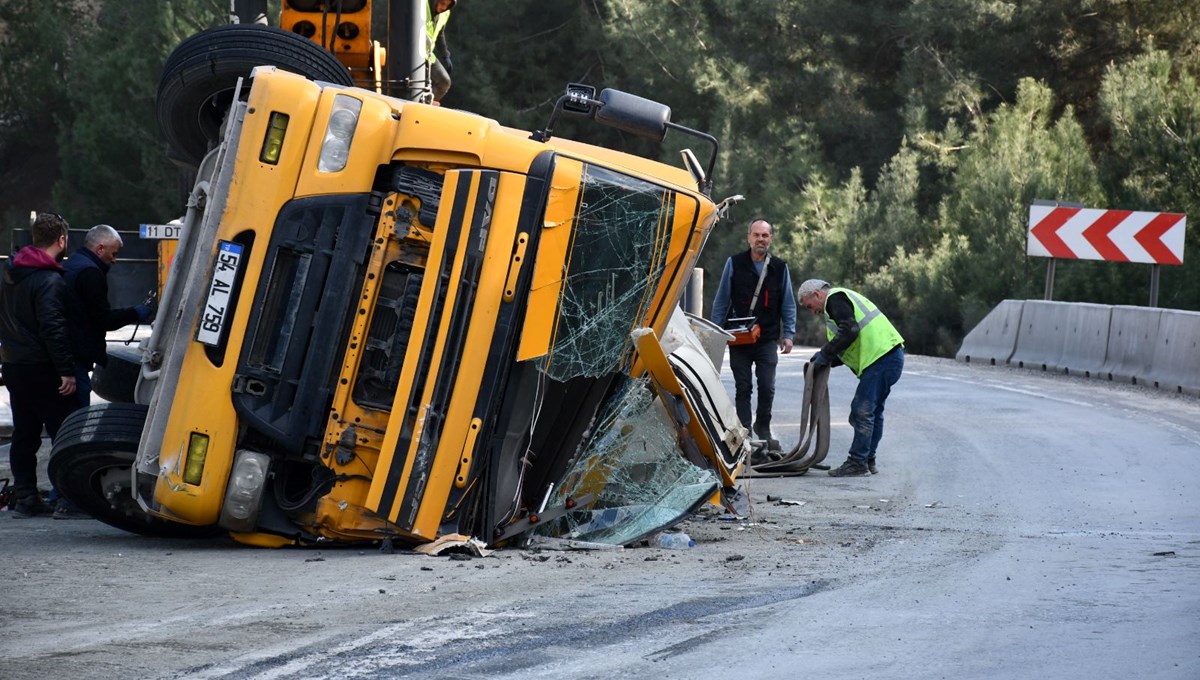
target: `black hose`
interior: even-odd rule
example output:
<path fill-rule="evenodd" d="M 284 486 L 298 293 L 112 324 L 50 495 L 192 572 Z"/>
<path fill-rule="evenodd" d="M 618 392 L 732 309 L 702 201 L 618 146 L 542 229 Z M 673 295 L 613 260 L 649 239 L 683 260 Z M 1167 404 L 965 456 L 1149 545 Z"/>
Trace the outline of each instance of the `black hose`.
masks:
<path fill-rule="evenodd" d="M 751 470 L 755 473 L 774 475 L 796 475 L 803 474 L 822 463 L 829 450 L 830 424 L 828 388 L 829 366 L 825 364 L 817 364 L 810 361 L 805 365 L 804 374 L 805 385 L 801 405 L 801 426 L 798 443 L 780 458 L 752 465 Z"/>

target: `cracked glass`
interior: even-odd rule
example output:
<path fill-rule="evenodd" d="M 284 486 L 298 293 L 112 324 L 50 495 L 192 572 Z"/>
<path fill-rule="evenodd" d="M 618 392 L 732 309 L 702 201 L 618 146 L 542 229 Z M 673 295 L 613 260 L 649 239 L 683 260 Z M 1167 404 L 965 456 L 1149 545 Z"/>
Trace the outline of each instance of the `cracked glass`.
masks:
<path fill-rule="evenodd" d="M 719 489 L 719 478 L 713 470 L 696 467 L 681 456 L 674 426 L 650 388 L 648 379 L 627 380 L 599 414 L 591 437 L 571 465 L 555 493 L 551 506 L 560 506 L 569 498 L 579 498 L 588 493 L 596 495 L 594 503 L 538 528 L 537 533 L 560 538 L 616 545 L 626 545 L 671 525 L 692 511 Z"/>
<path fill-rule="evenodd" d="M 673 193 L 660 186 L 598 167 L 586 165 L 560 301 L 560 313 L 545 371 L 549 377 L 563 381 L 576 377 L 597 377 L 621 371 L 629 356 L 630 331 L 643 324 L 664 269 L 674 211 Z"/>

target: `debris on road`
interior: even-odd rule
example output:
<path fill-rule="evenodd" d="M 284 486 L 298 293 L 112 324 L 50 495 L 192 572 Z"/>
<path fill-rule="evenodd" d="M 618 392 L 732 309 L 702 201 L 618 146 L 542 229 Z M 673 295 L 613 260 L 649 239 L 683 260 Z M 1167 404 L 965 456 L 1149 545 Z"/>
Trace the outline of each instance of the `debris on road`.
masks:
<path fill-rule="evenodd" d="M 601 550 L 618 551 L 623 550 L 625 546 L 545 536 L 535 535 L 530 537 L 529 546 L 540 549 L 549 550 Z"/>
<path fill-rule="evenodd" d="M 447 549 L 460 548 L 471 554 L 481 557 L 485 557 L 495 552 L 488 549 L 482 541 L 462 534 L 447 534 L 429 543 L 423 544 L 414 548 L 414 552 L 432 556 L 435 556 Z"/>

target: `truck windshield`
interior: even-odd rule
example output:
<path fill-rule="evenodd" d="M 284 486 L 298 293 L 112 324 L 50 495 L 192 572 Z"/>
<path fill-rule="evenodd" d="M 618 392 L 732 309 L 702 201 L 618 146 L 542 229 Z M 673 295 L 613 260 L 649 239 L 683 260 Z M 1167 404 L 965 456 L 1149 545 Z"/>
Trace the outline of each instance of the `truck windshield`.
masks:
<path fill-rule="evenodd" d="M 630 332 L 644 319 L 664 270 L 674 212 L 673 192 L 648 182 L 593 166 L 585 167 L 572 242 L 568 256 L 559 318 L 545 372 L 552 378 L 565 381 L 577 377 L 594 377 L 619 372 L 629 356 Z"/>

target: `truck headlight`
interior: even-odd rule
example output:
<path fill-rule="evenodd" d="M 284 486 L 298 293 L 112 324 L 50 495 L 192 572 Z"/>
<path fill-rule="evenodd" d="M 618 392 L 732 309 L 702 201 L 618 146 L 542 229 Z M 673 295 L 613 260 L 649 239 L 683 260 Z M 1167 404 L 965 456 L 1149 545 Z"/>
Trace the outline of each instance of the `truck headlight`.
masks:
<path fill-rule="evenodd" d="M 352 141 L 362 105 L 361 101 L 348 95 L 338 94 L 335 98 L 318 160 L 318 171 L 325 173 L 338 172 L 345 168 L 347 162 Z"/>
<path fill-rule="evenodd" d="M 227 488 L 219 522 L 221 526 L 232 531 L 247 532 L 254 528 L 261 503 L 270 462 L 270 457 L 262 453 L 246 450 L 237 450 Z"/>

